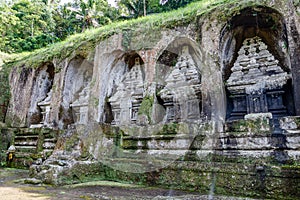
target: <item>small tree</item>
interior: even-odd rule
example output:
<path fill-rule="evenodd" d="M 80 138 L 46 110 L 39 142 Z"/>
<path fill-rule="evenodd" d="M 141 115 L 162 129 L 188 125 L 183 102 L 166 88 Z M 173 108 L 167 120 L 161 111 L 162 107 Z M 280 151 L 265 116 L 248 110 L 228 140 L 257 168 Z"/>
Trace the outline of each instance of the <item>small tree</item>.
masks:
<path fill-rule="evenodd" d="M 147 13 L 147 8 L 148 0 L 120 0 L 119 3 L 119 7 L 125 7 L 126 10 L 129 18 L 136 18 L 141 16 L 145 16 Z"/>

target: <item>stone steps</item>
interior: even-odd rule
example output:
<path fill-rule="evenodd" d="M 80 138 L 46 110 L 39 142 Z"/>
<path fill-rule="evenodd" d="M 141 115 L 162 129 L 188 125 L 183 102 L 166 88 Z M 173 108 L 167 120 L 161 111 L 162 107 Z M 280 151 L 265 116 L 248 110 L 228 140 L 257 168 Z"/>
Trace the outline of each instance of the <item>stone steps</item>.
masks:
<path fill-rule="evenodd" d="M 57 139 L 57 132 L 49 129 L 35 128 L 23 128 L 19 129 L 14 129 L 14 144 L 16 148 L 15 154 L 17 159 L 16 160 L 15 166 L 26 167 L 30 166 L 34 162 L 39 159 L 45 159 L 51 155 L 55 147 Z"/>

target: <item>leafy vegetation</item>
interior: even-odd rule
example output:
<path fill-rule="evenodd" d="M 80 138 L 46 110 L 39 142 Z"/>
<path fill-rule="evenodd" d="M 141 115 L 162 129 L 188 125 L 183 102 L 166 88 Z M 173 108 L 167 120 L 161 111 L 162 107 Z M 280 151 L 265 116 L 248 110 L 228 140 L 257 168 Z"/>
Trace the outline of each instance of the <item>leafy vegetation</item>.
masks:
<path fill-rule="evenodd" d="M 146 33 L 153 33 L 153 31 L 167 29 L 176 26 L 187 24 L 196 20 L 200 16 L 205 14 L 225 3 L 234 3 L 239 2 L 236 0 L 203 0 L 189 4 L 186 7 L 168 12 L 153 15 L 149 15 L 145 17 L 117 22 L 113 22 L 107 25 L 97 28 L 88 28 L 85 32 L 72 35 L 62 42 L 56 43 L 48 47 L 39 49 L 32 52 L 24 52 L 15 57 L 13 61 L 10 65 L 18 66 L 37 67 L 42 63 L 49 61 L 53 59 L 61 60 L 68 57 L 72 54 L 78 54 L 86 56 L 88 51 L 95 47 L 97 43 L 117 33 L 123 32 L 126 30 L 133 31 L 137 33 L 141 32 Z"/>
<path fill-rule="evenodd" d="M 0 50 L 9 53 L 14 52 L 31 51 L 65 39 L 66 37 L 75 33 L 82 32 L 90 27 L 96 27 L 107 24 L 116 18 L 116 9 L 109 6 L 106 0 L 76 0 L 72 3 L 69 3 L 62 5 L 56 0 L 51 1 L 43 0 L 14 0 L 10 3 L 4 4 L 0 4 L 0 30 L 3 40 L 0 41 Z"/>
<path fill-rule="evenodd" d="M 151 120 L 152 116 L 151 118 L 153 104 L 154 100 L 153 96 L 146 96 L 144 97 L 138 112 L 139 115 L 145 115 L 150 123 L 151 123 Z"/>
<path fill-rule="evenodd" d="M 130 18 L 136 18 L 143 15 L 162 12 L 177 8 L 186 5 L 187 3 L 196 0 L 169 0 L 165 6 L 161 5 L 159 0 L 122 0 L 118 1 L 118 8 L 113 7 L 108 4 L 107 0 L 75 0 L 71 2 L 63 4 L 58 0 L 11 0 L 4 3 L 0 3 L 0 32 L 3 38 L 0 42 L 0 51 L 11 53 L 15 52 L 32 51 L 63 40 L 74 33 L 79 33 L 83 32 L 87 29 L 100 27 L 114 22 Z"/>
<path fill-rule="evenodd" d="M 120 0 L 118 4 L 119 8 L 123 11 L 120 13 L 124 13 L 126 14 L 125 18 L 136 18 L 141 16 L 145 16 L 149 14 L 158 13 L 164 12 L 180 8 L 181 7 L 185 6 L 189 3 L 190 3 L 197 0 Z"/>
<path fill-rule="evenodd" d="M 134 32 L 134 35 L 142 35 L 151 34 L 155 31 L 159 31 L 191 23 L 196 21 L 200 16 L 212 18 L 222 21 L 226 21 L 231 16 L 239 13 L 240 9 L 254 4 L 258 4 L 258 2 L 250 1 L 246 0 L 242 1 L 234 0 L 198 0 L 200 1 L 190 3 L 186 7 L 171 11 L 158 14 L 153 14 L 135 19 L 120 21 L 113 21 L 106 25 L 96 28 L 89 27 L 82 33 L 77 33 L 70 36 L 64 40 L 55 44 L 51 44 L 46 47 L 30 52 L 23 52 L 13 57 L 8 65 L 32 67 L 38 67 L 43 63 L 55 59 L 59 61 L 72 55 L 83 55 L 85 58 L 91 50 L 101 41 L 115 34 L 127 32 Z M 211 11 L 216 11 L 217 8 L 221 12 L 213 12 L 216 14 L 210 15 Z M 261 0 L 260 3 L 263 4 L 267 2 L 266 0 Z"/>

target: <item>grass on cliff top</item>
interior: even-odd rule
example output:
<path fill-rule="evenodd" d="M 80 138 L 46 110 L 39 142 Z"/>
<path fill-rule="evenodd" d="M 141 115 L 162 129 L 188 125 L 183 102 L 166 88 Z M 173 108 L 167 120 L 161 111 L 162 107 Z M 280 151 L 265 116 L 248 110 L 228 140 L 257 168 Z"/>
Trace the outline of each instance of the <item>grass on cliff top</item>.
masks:
<path fill-rule="evenodd" d="M 20 54 L 12 59 L 8 66 L 24 66 L 32 68 L 38 67 L 43 63 L 56 59 L 60 61 L 72 55 L 81 55 L 85 57 L 87 56 L 89 51 L 95 47 L 99 42 L 115 34 L 121 33 L 125 31 L 132 30 L 136 32 L 140 30 L 142 34 L 148 33 L 150 35 L 152 30 L 161 30 L 187 24 L 194 21 L 200 16 L 210 12 L 214 9 L 219 8 L 222 15 L 223 21 L 229 13 L 223 10 L 225 5 L 227 5 L 227 10 L 231 10 L 232 6 L 238 2 L 239 4 L 253 2 L 248 0 L 241 1 L 237 0 L 200 0 L 190 4 L 183 8 L 169 12 L 150 15 L 141 18 L 112 23 L 108 25 L 95 29 L 90 29 L 82 33 L 71 36 L 64 41 L 52 45 L 48 47 L 37 50 L 33 52 L 25 52 Z M 220 16 L 218 16 L 219 20 Z"/>
<path fill-rule="evenodd" d="M 11 56 L 8 54 L 1 52 L 0 53 L 0 68 L 3 64 L 3 63 L 10 59 Z"/>

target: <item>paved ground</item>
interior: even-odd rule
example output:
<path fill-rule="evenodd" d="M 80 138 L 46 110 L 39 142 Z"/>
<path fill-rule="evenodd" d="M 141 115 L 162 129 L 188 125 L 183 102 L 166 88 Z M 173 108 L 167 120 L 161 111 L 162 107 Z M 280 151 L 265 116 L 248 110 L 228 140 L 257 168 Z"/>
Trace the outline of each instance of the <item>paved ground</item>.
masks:
<path fill-rule="evenodd" d="M 237 200 L 242 200 L 242 198 L 222 197 L 218 197 L 210 198 L 205 195 L 200 195 L 196 193 L 189 193 L 184 191 L 160 189 L 158 188 L 149 188 L 133 185 L 116 183 L 114 182 L 101 181 L 75 185 L 64 187 L 54 187 L 42 185 L 34 185 L 24 184 L 24 179 L 28 178 L 28 170 L 6 169 L 0 169 L 0 199 L 7 200 L 89 200 L 100 199 L 133 200 L 139 200 L 143 199 L 147 200 L 176 199 L 197 200 L 201 199 L 228 200 L 236 199 Z"/>

